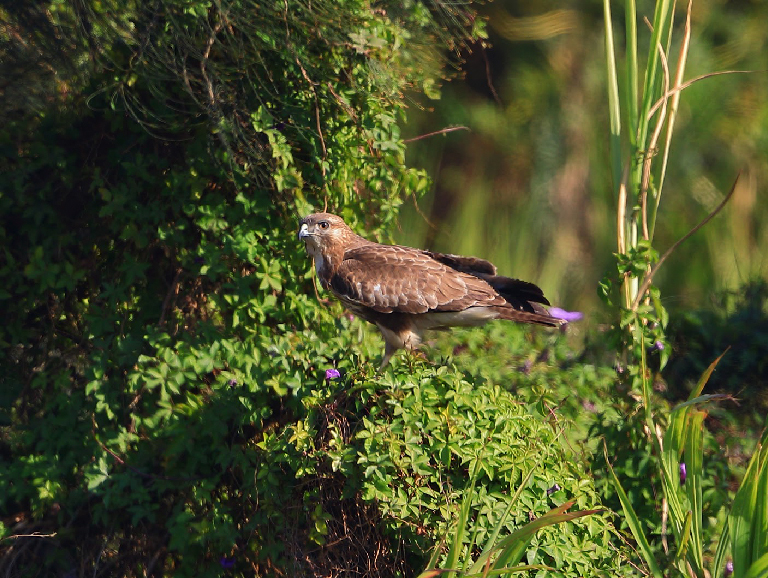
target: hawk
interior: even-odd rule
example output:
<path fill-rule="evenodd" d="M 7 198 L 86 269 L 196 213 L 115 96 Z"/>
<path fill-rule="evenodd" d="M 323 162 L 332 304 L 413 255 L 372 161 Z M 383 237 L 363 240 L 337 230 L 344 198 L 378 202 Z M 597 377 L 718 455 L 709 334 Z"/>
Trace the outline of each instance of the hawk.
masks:
<path fill-rule="evenodd" d="M 394 352 L 400 349 L 415 349 L 420 345 L 425 331 L 458 326 L 477 326 L 494 319 L 501 319 L 553 327 L 561 326 L 565 321 L 552 316 L 544 306 L 549 304 L 541 289 L 532 283 L 497 275 L 495 265 L 483 259 L 440 253 L 403 246 L 381 244 L 367 240 L 353 232 L 341 218 L 329 213 L 315 213 L 301 219 L 298 235 L 313 260 L 322 287 L 331 292 L 353 313 L 378 327 L 386 344 L 381 368 L 387 365 Z"/>

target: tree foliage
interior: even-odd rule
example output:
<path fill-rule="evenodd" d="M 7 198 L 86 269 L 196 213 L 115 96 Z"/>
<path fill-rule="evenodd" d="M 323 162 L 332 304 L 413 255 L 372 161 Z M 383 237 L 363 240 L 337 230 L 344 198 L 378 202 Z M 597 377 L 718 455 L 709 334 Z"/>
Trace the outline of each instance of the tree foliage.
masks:
<path fill-rule="evenodd" d="M 272 2 L 180 0 L 137 2 L 58 1 L 4 5 L 7 68 L 17 70 L 30 98 L 6 88 L 5 123 L 0 131 L 0 246 L 3 368 L 0 377 L 0 505 L 4 572 L 12 574 L 219 576 L 223 568 L 258 576 L 279 573 L 331 575 L 354 566 L 374 575 L 404 574 L 406 556 L 389 542 L 394 528 L 431 520 L 413 511 L 411 520 L 393 514 L 397 501 L 382 509 L 359 461 L 387 449 L 363 450 L 364 438 L 353 435 L 376 404 L 343 389 L 371 379 L 367 344 L 352 344 L 350 320 L 316 301 L 309 263 L 294 236 L 296 216 L 326 205 L 379 238 L 392 224 L 402 199 L 426 189 L 425 173 L 405 167 L 400 129 L 408 98 L 432 97 L 464 44 L 482 31 L 468 7 L 414 2 Z M 346 377 L 343 383 L 326 379 L 325 370 L 334 366 Z M 351 537 L 352 543 L 333 544 L 332 535 Z M 464 472 L 464 458 L 446 464 Z"/>

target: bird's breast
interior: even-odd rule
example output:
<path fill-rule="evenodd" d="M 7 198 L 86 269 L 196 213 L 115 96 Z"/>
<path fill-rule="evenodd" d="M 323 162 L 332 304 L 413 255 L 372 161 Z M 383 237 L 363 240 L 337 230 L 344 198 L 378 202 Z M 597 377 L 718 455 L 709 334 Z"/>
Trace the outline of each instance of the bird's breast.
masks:
<path fill-rule="evenodd" d="M 324 270 L 324 268 L 328 262 L 320 251 L 315 251 L 313 257 L 314 262 L 316 270 L 318 276 L 322 278 Z"/>

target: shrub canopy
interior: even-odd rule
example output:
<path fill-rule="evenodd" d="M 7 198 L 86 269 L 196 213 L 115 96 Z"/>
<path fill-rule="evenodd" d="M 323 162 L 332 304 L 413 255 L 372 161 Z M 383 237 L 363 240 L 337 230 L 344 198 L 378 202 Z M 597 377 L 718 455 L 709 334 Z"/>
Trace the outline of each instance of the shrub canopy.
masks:
<path fill-rule="evenodd" d="M 437 88 L 465 44 L 481 33 L 470 7 L 413 2 L 275 2 L 168 0 L 145 2 L 77 0 L 69 3 L 37 1 L 4 5 L 4 63 L 15 83 L 6 85 L 5 123 L 0 129 L 0 306 L 3 310 L 0 342 L 5 353 L 0 378 L 0 507 L 4 534 L 55 534 L 55 539 L 7 544 L 3 565 L 13 571 L 45 564 L 41 572 L 205 576 L 234 566 L 246 573 L 270 574 L 278 567 L 324 575 L 368 564 L 369 575 L 405 573 L 404 556 L 388 541 L 398 527 L 432 519 L 417 510 L 393 515 L 400 502 L 376 508 L 384 490 L 369 479 L 375 471 L 392 479 L 390 468 L 368 469 L 389 450 L 357 432 L 375 427 L 362 417 L 382 413 L 377 393 L 349 402 L 360 382 L 371 387 L 368 345 L 358 343 L 339 307 L 316 302 L 309 262 L 295 236 L 296 217 L 326 206 L 377 238 L 392 227 L 400 202 L 428 187 L 424 172 L 406 168 L 400 128 L 407 102 L 437 95 Z M 356 537 L 353 546 L 319 549 L 333 533 Z M 440 455 L 444 467 L 466 474 L 466 459 Z M 344 381 L 327 381 L 326 368 L 340 369 Z M 439 470 L 424 484 L 435 499 Z M 444 379 L 431 370 L 423 384 Z"/>

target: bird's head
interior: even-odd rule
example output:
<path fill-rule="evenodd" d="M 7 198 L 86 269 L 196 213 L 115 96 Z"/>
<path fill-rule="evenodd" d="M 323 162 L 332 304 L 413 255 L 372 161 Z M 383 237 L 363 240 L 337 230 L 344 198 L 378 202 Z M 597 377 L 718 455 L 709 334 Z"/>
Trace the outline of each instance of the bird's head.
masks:
<path fill-rule="evenodd" d="M 309 253 L 314 255 L 315 251 L 337 244 L 342 244 L 353 234 L 351 230 L 341 218 L 335 215 L 328 213 L 315 213 L 305 217 L 300 221 L 298 236 L 300 240 L 304 241 Z"/>

